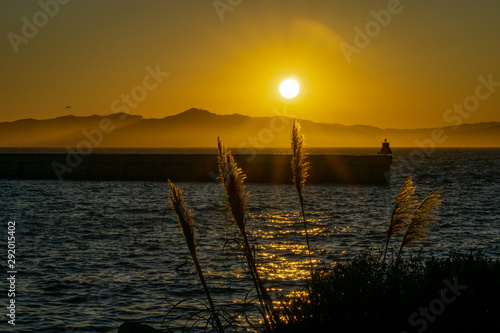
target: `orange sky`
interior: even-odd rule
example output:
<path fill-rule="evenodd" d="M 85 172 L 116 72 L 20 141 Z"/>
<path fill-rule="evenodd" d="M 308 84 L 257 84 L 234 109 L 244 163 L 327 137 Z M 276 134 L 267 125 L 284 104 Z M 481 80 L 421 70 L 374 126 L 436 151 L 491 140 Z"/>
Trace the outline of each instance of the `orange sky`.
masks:
<path fill-rule="evenodd" d="M 286 106 L 289 114 L 321 122 L 400 128 L 434 127 L 452 125 L 459 120 L 465 122 L 500 121 L 500 19 L 500 2 L 493 0 L 475 1 L 349 1 L 283 1 L 244 0 L 138 1 L 122 0 L 96 1 L 43 0 L 39 1 L 5 2 L 0 3 L 0 29 L 3 37 L 0 46 L 2 100 L 0 122 L 25 118 L 52 118 L 70 113 L 75 115 L 106 114 L 123 111 L 157 119 L 196 107 L 220 114 L 239 113 L 254 116 L 267 116 Z M 294 77 L 301 83 L 301 92 L 295 100 L 286 100 L 279 95 L 278 86 L 286 77 Z"/>

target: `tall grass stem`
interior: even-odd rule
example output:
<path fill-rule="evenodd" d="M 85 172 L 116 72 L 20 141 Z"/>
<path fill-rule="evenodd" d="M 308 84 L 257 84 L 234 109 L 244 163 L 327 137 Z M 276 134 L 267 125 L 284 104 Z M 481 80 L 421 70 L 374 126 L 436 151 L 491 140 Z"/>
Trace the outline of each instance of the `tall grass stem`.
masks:
<path fill-rule="evenodd" d="M 183 198 L 181 189 L 177 187 L 168 179 L 172 208 L 177 215 L 180 226 L 197 271 L 199 277 L 210 307 L 212 315 L 216 323 L 218 333 L 223 333 L 224 329 L 221 323 L 208 288 L 197 256 L 196 249 L 194 231 L 194 224 L 191 213 L 187 208 Z"/>
<path fill-rule="evenodd" d="M 243 252 L 246 258 L 259 301 L 260 305 L 263 310 L 261 313 L 266 327 L 269 331 L 271 328 L 268 318 L 272 316 L 273 311 L 272 306 L 272 301 L 259 275 L 255 261 L 253 257 L 246 232 L 247 212 L 246 202 L 248 195 L 244 182 L 246 176 L 238 166 L 229 150 L 228 151 L 218 137 L 218 158 L 219 180 L 226 196 L 228 209 L 243 239 Z"/>
<path fill-rule="evenodd" d="M 305 197 L 303 191 L 307 178 L 309 175 L 310 163 L 306 161 L 306 154 L 303 147 L 304 145 L 305 138 L 301 131 L 301 127 L 297 119 L 294 119 L 291 136 L 291 144 L 292 154 L 291 165 L 293 176 L 293 182 L 295 185 L 300 201 L 303 220 L 306 239 L 307 249 L 310 264 L 311 274 L 311 279 L 313 276 L 314 270 L 307 226 L 307 221 L 305 217 L 304 204 Z"/>
<path fill-rule="evenodd" d="M 386 241 L 384 254 L 382 262 L 385 262 L 387 252 L 390 238 L 403 231 L 407 227 L 414 212 L 415 207 L 417 203 L 415 192 L 416 187 L 413 183 L 411 176 L 407 177 L 400 190 L 394 205 L 386 235 Z"/>
<path fill-rule="evenodd" d="M 438 187 L 427 195 L 418 205 L 413 214 L 412 218 L 404 235 L 398 254 L 400 256 L 402 249 L 406 246 L 410 246 L 420 239 L 424 238 L 427 235 L 428 229 L 432 223 L 439 219 L 434 216 L 435 208 L 441 204 L 443 200 L 440 199 L 440 194 L 438 193 L 443 187 Z"/>

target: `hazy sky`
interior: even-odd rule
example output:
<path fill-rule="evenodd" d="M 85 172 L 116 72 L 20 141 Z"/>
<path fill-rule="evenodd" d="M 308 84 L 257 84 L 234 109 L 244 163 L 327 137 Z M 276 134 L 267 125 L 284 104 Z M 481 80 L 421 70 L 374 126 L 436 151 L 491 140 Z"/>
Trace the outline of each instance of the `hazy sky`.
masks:
<path fill-rule="evenodd" d="M 500 0 L 406 0 L 402 1 L 252 0 L 136 0 L 61 0 L 21 1 L 8 0 L 0 2 L 1 32 L 0 74 L 1 91 L 0 122 L 25 118 L 50 118 L 70 113 L 75 115 L 108 114 L 123 111 L 151 118 L 161 118 L 196 107 L 220 114 L 239 113 L 254 116 L 269 116 L 286 108 L 288 114 L 321 122 L 403 128 L 446 126 L 461 122 L 500 121 Z M 294 77 L 300 82 L 301 92 L 295 100 L 286 100 L 279 95 L 278 86 L 286 77 Z"/>

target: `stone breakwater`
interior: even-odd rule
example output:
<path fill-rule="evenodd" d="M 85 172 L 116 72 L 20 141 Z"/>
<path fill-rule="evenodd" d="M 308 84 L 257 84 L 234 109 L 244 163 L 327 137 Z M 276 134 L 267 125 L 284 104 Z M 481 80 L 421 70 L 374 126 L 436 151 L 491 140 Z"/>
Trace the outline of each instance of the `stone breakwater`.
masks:
<path fill-rule="evenodd" d="M 148 181 L 165 181 L 169 179 L 175 182 L 215 182 L 217 175 L 217 154 L 146 154 L 102 153 L 91 154 L 76 160 L 70 155 L 62 153 L 1 153 L 0 158 L 0 178 L 21 179 L 99 180 Z M 311 168 L 308 183 L 376 184 L 389 184 L 390 166 L 392 162 L 392 156 L 378 155 L 309 155 L 308 160 L 311 164 Z M 270 154 L 246 155 L 242 154 L 233 156 L 247 176 L 247 182 L 260 183 L 292 184 L 292 172 L 290 167 L 291 155 Z"/>

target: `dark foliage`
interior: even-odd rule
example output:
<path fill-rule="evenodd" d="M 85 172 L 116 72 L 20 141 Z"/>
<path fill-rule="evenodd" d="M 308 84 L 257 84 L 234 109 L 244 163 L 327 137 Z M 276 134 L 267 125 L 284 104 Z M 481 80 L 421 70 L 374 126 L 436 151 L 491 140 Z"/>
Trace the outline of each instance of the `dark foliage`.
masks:
<path fill-rule="evenodd" d="M 379 254 L 372 251 L 365 251 L 357 258 L 351 261 L 337 263 L 331 268 L 316 271 L 313 279 L 310 284 L 311 295 L 281 297 L 282 305 L 279 311 L 282 321 L 276 328 L 275 332 L 438 332 L 500 332 L 500 260 L 490 259 L 481 252 L 465 254 L 453 254 L 446 258 L 438 258 L 432 257 L 428 259 L 418 256 L 405 259 L 394 257 L 384 264 Z"/>

